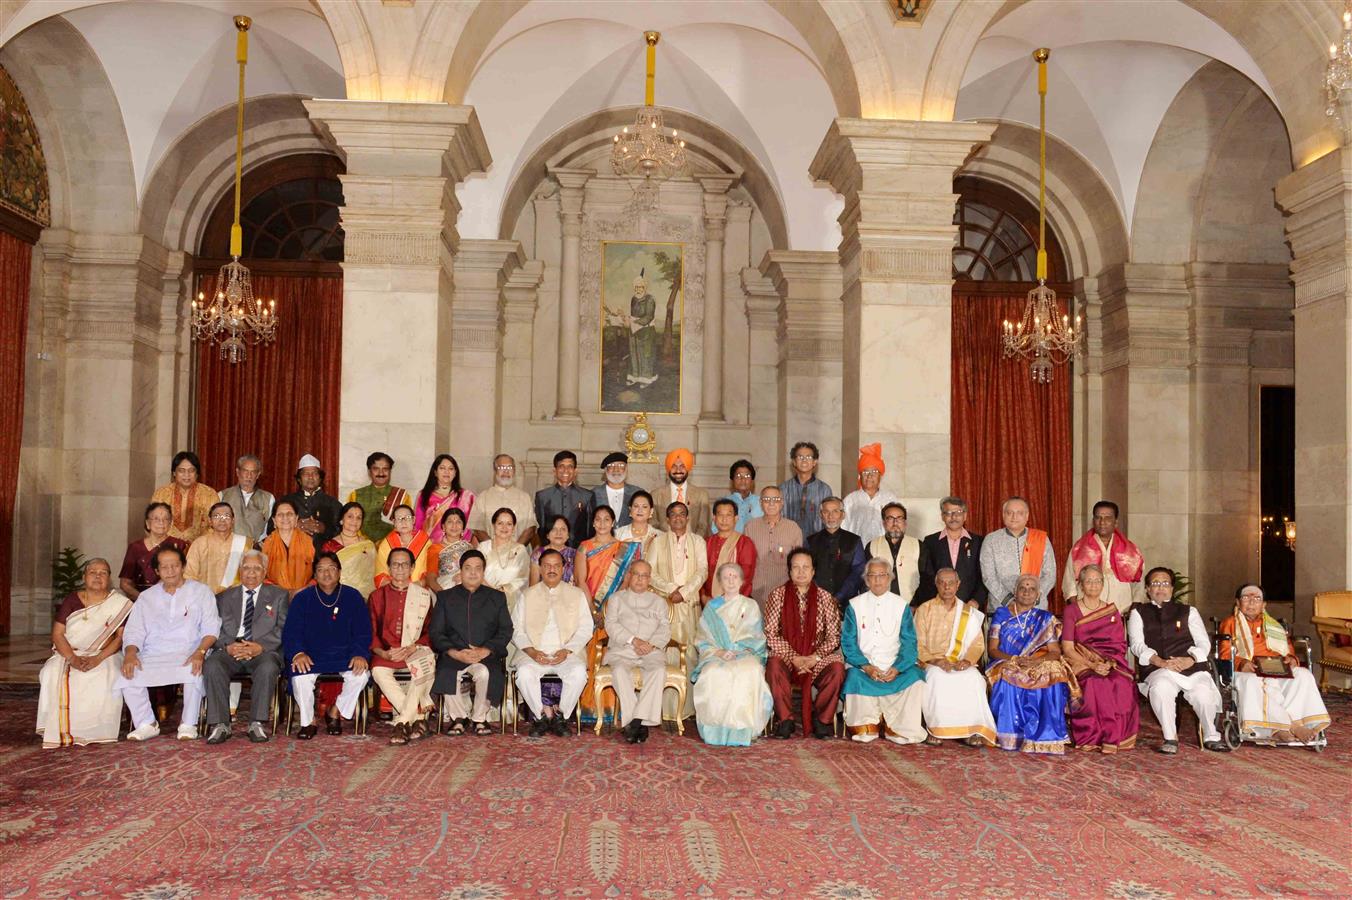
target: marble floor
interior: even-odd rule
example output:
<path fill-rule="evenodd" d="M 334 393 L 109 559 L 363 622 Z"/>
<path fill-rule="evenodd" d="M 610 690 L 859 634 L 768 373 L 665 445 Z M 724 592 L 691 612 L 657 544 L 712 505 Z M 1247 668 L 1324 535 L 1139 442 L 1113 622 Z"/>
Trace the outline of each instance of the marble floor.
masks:
<path fill-rule="evenodd" d="M 0 638 L 0 684 L 35 684 L 41 667 L 52 652 L 51 638 L 46 635 L 26 635 Z"/>

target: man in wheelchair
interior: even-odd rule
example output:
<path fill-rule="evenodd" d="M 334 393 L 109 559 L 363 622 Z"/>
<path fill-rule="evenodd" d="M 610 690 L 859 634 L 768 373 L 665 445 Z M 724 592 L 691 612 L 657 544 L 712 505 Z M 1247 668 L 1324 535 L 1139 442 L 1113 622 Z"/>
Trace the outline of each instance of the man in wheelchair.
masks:
<path fill-rule="evenodd" d="M 1244 738 L 1279 743 L 1312 743 L 1331 722 L 1312 673 L 1300 664 L 1293 651 L 1289 635 L 1279 622 L 1266 612 L 1263 589 L 1257 584 L 1243 584 L 1236 592 L 1236 612 L 1221 623 L 1217 659 L 1233 662 L 1241 732 Z"/>

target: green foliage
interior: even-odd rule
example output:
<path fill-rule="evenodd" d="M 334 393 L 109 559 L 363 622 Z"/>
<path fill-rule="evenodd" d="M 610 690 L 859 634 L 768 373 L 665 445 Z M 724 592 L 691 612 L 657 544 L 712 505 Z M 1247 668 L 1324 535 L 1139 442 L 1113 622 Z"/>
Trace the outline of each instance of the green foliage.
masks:
<path fill-rule="evenodd" d="M 1193 592 L 1193 588 L 1189 578 L 1183 573 L 1172 569 L 1173 585 L 1174 583 L 1172 599 L 1182 603 L 1189 603 L 1189 598 Z"/>
<path fill-rule="evenodd" d="M 77 548 L 66 547 L 52 560 L 52 570 L 53 604 L 58 605 L 71 593 L 81 588 L 83 583 L 83 568 L 87 560 Z"/>

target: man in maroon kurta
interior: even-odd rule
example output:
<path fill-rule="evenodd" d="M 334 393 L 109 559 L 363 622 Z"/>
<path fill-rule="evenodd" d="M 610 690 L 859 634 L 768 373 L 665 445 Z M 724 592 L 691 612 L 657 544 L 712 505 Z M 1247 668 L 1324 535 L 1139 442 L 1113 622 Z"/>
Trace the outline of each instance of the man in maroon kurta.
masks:
<path fill-rule="evenodd" d="M 779 721 L 774 733 L 780 738 L 791 738 L 795 727 L 791 698 L 794 685 L 801 689 L 805 733 L 810 720 L 815 737 L 824 739 L 832 736 L 834 719 L 845 672 L 840 646 L 841 623 L 839 606 L 831 595 L 813 582 L 814 569 L 811 551 L 800 547 L 790 552 L 788 559 L 790 580 L 770 593 L 765 601 L 764 616 L 766 637 L 770 655 L 766 667 L 766 675 L 773 697 L 776 717 Z M 816 698 L 811 697 L 815 686 Z"/>
<path fill-rule="evenodd" d="M 388 561 L 390 579 L 373 591 L 368 600 L 372 630 L 372 678 L 395 709 L 393 744 L 401 744 L 427 735 L 425 711 L 431 707 L 430 695 L 435 669 L 435 657 L 430 648 L 429 627 L 433 599 L 429 590 L 410 580 L 415 557 L 407 548 L 391 549 Z M 409 671 L 410 680 L 402 684 L 393 675 L 398 668 Z"/>

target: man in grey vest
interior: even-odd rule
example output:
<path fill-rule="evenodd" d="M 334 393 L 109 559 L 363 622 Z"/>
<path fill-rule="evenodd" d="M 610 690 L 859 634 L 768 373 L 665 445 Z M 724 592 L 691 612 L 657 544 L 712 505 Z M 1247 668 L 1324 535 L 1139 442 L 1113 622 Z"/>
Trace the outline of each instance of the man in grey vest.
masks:
<path fill-rule="evenodd" d="M 237 483 L 221 491 L 218 499 L 230 505 L 234 513 L 233 531 L 255 542 L 261 542 L 266 533 L 275 498 L 270 492 L 257 487 L 262 469 L 261 459 L 253 455 L 244 455 L 238 458 L 236 466 Z"/>

